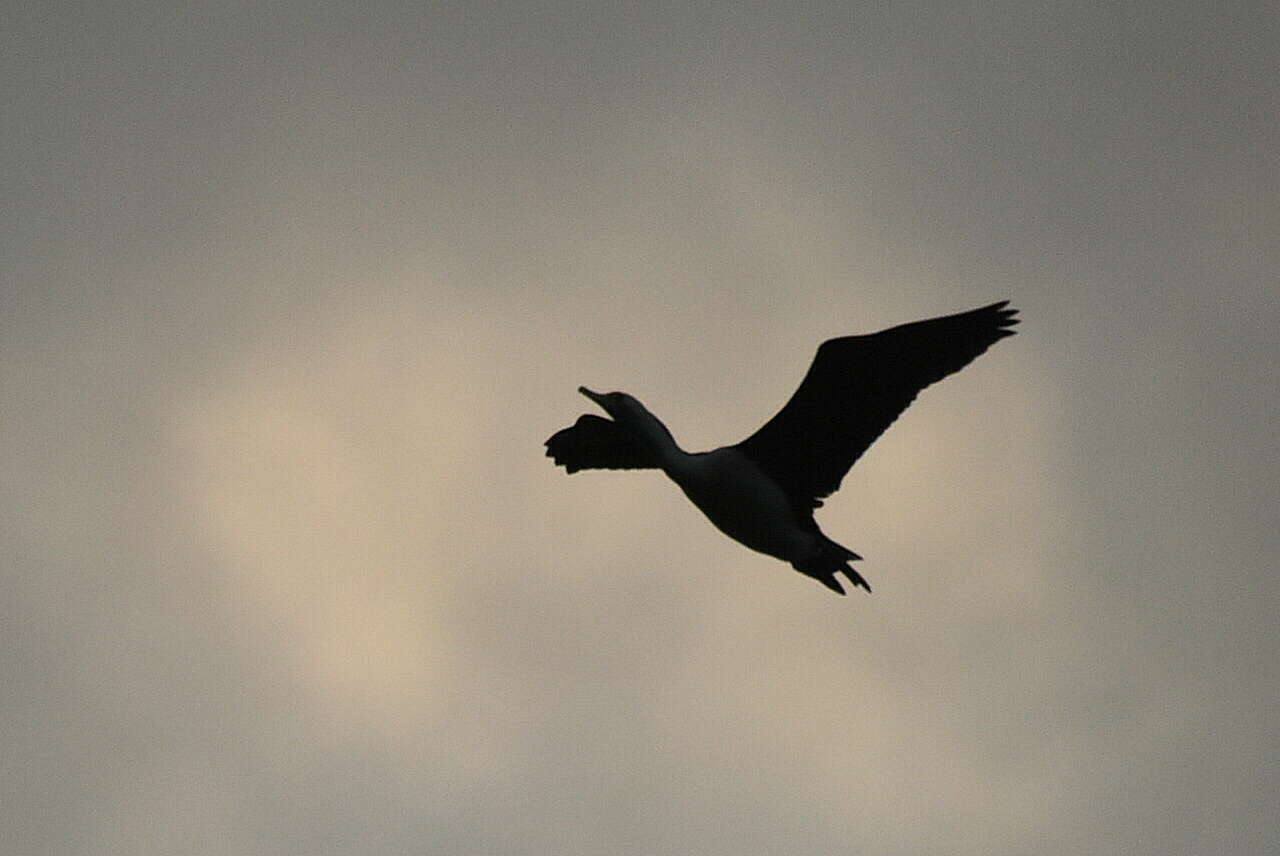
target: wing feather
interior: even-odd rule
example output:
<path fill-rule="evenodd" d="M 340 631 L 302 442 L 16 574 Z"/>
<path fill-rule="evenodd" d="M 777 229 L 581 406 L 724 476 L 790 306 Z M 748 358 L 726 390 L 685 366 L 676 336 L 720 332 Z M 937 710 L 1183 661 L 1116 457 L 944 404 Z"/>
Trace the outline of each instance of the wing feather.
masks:
<path fill-rule="evenodd" d="M 801 384 L 783 408 L 755 433 L 737 447 L 765 470 L 793 496 L 812 497 L 812 506 L 821 506 L 819 499 L 834 492 L 851 466 L 926 386 L 960 370 L 1000 339 L 1014 334 L 1016 309 L 1008 309 L 1006 300 L 963 313 L 905 324 L 868 335 L 840 337 L 823 342 Z"/>
<path fill-rule="evenodd" d="M 585 469 L 636 469 L 657 467 L 658 463 L 653 453 L 637 442 L 629 432 L 612 420 L 592 414 L 584 414 L 571 426 L 556 433 L 546 441 L 547 455 L 558 465 L 565 466 L 569 474 Z"/>

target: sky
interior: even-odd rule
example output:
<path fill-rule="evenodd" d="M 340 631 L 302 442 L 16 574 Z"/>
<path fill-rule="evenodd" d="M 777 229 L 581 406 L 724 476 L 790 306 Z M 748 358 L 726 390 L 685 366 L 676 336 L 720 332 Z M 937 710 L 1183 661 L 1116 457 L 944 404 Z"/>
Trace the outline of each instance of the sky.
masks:
<path fill-rule="evenodd" d="M 1280 20 L 1265 2 L 469 3 L 52 3 L 10 8 L 0 39 L 0 374 L 5 412 L 0 440 L 0 815 L 7 852 L 36 854 L 1081 854 L 1261 854 L 1280 838 L 1280 668 L 1277 664 L 1280 351 Z M 660 473 L 561 471 L 543 456 L 543 440 L 590 408 L 577 386 L 636 394 L 694 451 L 743 440 L 788 398 L 821 340 L 973 308 L 1005 298 L 1022 311 L 1021 331 L 923 395 L 857 465 L 817 518 L 829 536 L 859 552 L 875 594 L 842 597 L 717 533 Z"/>

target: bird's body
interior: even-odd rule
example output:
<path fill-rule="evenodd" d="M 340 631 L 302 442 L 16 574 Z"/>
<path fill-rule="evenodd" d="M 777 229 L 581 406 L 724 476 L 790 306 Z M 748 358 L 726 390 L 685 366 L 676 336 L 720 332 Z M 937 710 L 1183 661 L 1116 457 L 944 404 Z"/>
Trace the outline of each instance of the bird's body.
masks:
<path fill-rule="evenodd" d="M 753 462 L 734 447 L 724 447 L 701 454 L 686 454 L 663 470 L 719 530 L 753 550 L 787 560 L 805 550 L 810 539 L 795 526 L 789 501 L 782 489 Z"/>
<path fill-rule="evenodd" d="M 631 395 L 619 392 L 600 394 L 582 387 L 578 390 L 601 406 L 613 419 L 588 414 L 547 440 L 548 455 L 572 473 L 587 468 L 625 469 L 654 468 L 663 470 L 720 531 L 753 550 L 781 559 L 842 595 L 845 591 L 834 575 L 841 572 L 855 585 L 871 588 L 849 563 L 862 557 L 824 536 L 812 514 L 837 487 L 850 466 L 914 398 L 921 388 L 961 368 L 999 339 L 1012 334 L 1015 311 L 1002 302 L 965 313 L 903 325 L 873 335 L 840 337 L 823 343 L 799 388 L 781 411 L 746 441 L 693 455 L 680 448 L 664 424 Z"/>

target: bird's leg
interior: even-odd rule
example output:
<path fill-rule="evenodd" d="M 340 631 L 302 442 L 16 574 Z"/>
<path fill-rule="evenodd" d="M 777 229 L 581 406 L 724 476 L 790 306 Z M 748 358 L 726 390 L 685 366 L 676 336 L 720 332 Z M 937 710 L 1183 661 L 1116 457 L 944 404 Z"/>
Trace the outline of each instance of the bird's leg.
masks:
<path fill-rule="evenodd" d="M 871 588 L 866 580 L 856 571 L 850 565 L 846 564 L 842 570 L 845 575 L 854 586 L 860 586 L 870 593 Z"/>

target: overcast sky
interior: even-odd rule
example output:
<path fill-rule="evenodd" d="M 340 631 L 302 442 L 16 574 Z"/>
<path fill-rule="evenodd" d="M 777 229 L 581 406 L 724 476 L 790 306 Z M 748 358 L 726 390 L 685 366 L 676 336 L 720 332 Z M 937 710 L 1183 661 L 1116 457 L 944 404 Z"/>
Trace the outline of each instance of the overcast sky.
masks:
<path fill-rule="evenodd" d="M 0 39 L 0 369 L 4 406 L 0 491 L 0 837 L 12 854 L 1098 854 L 1254 856 L 1276 845 L 1280 797 L 1279 560 L 1280 26 L 1272 3 L 1035 2 L 681 3 L 30 3 L 8 9 Z M 842 597 L 721 535 L 657 472 L 565 474 L 543 457 L 542 440 L 590 408 L 577 385 L 635 393 L 694 451 L 742 440 L 786 401 L 820 341 L 1007 299 L 1023 311 L 1022 331 L 924 395 L 862 459 L 817 519 L 833 538 L 859 552 L 875 594 Z"/>

